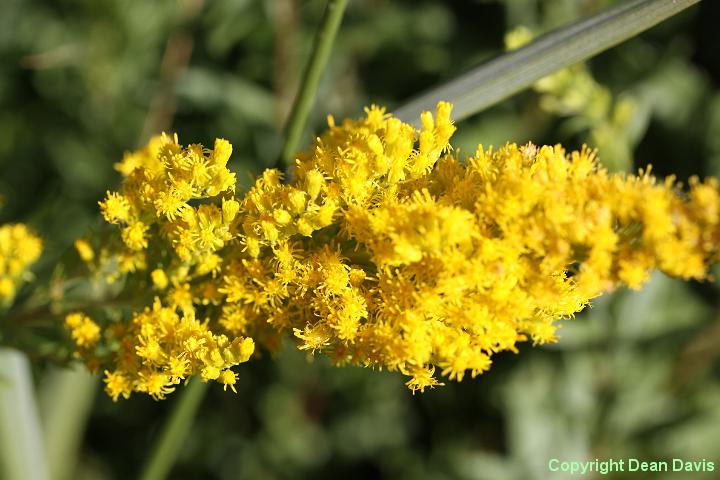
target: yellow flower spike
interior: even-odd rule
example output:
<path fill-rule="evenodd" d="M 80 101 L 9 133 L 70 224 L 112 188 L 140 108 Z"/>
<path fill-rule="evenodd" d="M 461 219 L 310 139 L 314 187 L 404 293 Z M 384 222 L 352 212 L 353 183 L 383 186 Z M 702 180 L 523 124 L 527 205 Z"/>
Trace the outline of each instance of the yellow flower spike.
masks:
<path fill-rule="evenodd" d="M 638 289 L 655 269 L 683 278 L 705 279 L 708 265 L 718 260 L 720 195 L 717 181 L 691 181 L 687 196 L 671 180 L 656 182 L 647 171 L 636 177 L 612 175 L 600 166 L 593 151 L 565 152 L 560 146 L 506 145 L 496 150 L 480 147 L 472 157 L 460 160 L 449 142 L 454 130 L 450 104 L 441 102 L 434 113 L 424 113 L 420 130 L 389 115 L 381 107 L 369 107 L 365 118 L 334 123 L 306 152 L 301 152 L 287 181 L 278 170 L 265 170 L 243 198 L 233 198 L 234 176 L 225 166 L 232 150 L 228 142 L 218 139 L 212 152 L 199 146 L 184 147 L 167 135 L 124 161 L 129 172 L 119 193 L 108 195 L 103 211 L 107 221 L 119 224 L 120 250 L 109 254 L 122 270 L 165 290 L 164 303 L 158 300 L 120 328 L 107 326 L 99 337 L 122 346 L 99 360 L 82 347 L 77 352 L 87 360 L 107 366 L 106 389 L 115 400 L 136 391 L 161 399 L 192 374 L 236 390 L 234 366 L 249 360 L 257 344 L 275 351 L 287 332 L 295 335 L 300 349 L 329 355 L 338 365 L 349 363 L 403 373 L 412 392 L 441 385 L 436 372 L 458 382 L 489 370 L 494 352 L 516 351 L 519 341 L 556 342 L 557 321 L 570 318 L 603 292 L 623 284 Z"/>

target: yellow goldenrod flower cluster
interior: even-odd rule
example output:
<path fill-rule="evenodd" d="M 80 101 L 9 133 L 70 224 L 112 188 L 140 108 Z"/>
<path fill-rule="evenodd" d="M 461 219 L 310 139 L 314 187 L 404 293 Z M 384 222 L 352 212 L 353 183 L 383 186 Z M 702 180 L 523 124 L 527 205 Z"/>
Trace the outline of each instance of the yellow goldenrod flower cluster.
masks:
<path fill-rule="evenodd" d="M 120 396 L 128 397 L 132 391 L 145 392 L 159 400 L 190 375 L 200 375 L 204 381 L 215 380 L 234 390 L 236 375 L 230 368 L 248 360 L 254 349 L 253 339 L 213 333 L 208 321 L 218 307 L 211 290 L 219 288 L 214 283 L 224 259 L 216 253 L 233 237 L 234 224 L 240 205 L 234 198 L 235 176 L 225 167 L 232 151 L 226 140 L 217 140 L 213 150 L 204 149 L 201 145 L 180 146 L 175 138 L 164 136 L 153 138 L 144 149 L 128 155 L 116 167 L 125 177 L 121 192 L 108 192 L 106 199 L 99 204 L 107 222 L 118 226 L 121 243 L 103 242 L 98 256 L 88 240 L 79 240 L 74 244 L 79 255 L 96 273 L 105 274 L 106 281 L 115 282 L 122 273 L 136 273 L 137 296 L 154 287 L 156 297 L 151 306 L 133 314 L 128 324 L 110 322 L 102 329 L 85 314 L 75 313 L 65 317 L 78 353 L 95 370 L 105 365 L 106 390 L 115 400 Z M 150 275 L 146 275 L 149 265 L 153 268 Z"/>
<path fill-rule="evenodd" d="M 705 279 L 707 265 L 716 260 L 720 233 L 720 194 L 717 180 L 692 181 L 686 193 L 670 179 L 658 184 L 648 171 L 637 176 L 608 174 L 589 149 L 567 153 L 559 146 L 507 145 L 497 150 L 481 148 L 462 161 L 448 143 L 455 129 L 449 104 L 440 102 L 435 115 L 423 113 L 419 130 L 372 106 L 364 119 L 337 124 L 329 117 L 329 128 L 298 160 L 287 182 L 277 170 L 266 170 L 243 198 L 233 198 L 231 185 L 218 180 L 218 169 L 198 176 L 190 165 L 217 166 L 216 154 L 195 146 L 184 149 L 167 137 L 153 140 L 146 150 L 128 157 L 120 168 L 127 176 L 121 193 L 109 193 L 102 207 L 107 221 L 120 224 L 125 249 L 149 253 L 136 272 L 159 292 L 165 292 L 164 304 L 159 299 L 125 326 L 115 323 L 112 334 L 121 344 L 105 381 L 113 398 L 136 389 L 161 398 L 181 379 L 192 373 L 232 386 L 230 366 L 247 359 L 252 351 L 250 337 L 274 350 L 285 332 L 293 332 L 301 349 L 328 354 L 337 364 L 354 364 L 404 373 L 413 392 L 437 385 L 436 370 L 454 381 L 489 369 L 492 355 L 530 339 L 536 343 L 555 341 L 556 320 L 568 318 L 583 309 L 592 298 L 623 283 L 637 289 L 655 269 L 683 278 Z M 140 221 L 143 235 L 124 232 Z M 193 207 L 188 201 L 204 195 L 210 200 Z M 72 336 L 87 342 L 93 329 Z M 186 182 L 191 188 L 178 191 L 177 182 Z M 198 356 L 195 345 L 210 349 Z M 230 152 L 223 140 L 215 147 Z M 174 195 L 183 202 L 167 202 Z M 217 188 L 208 193 L 208 182 Z"/>
<path fill-rule="evenodd" d="M 42 249 L 42 242 L 25 224 L 7 224 L 0 227 L 0 306 L 9 304 L 15 296 L 19 287 L 28 277 L 28 269 L 40 256 Z"/>
<path fill-rule="evenodd" d="M 105 370 L 106 391 L 115 401 L 120 395 L 127 399 L 133 391 L 146 393 L 157 399 L 163 399 L 167 393 L 171 393 L 180 382 L 192 375 L 200 375 L 203 380 L 215 380 L 234 391 L 237 375 L 230 368 L 247 361 L 254 351 L 254 344 L 251 338 L 235 337 L 231 342 L 226 335 L 215 335 L 210 331 L 206 322 L 199 322 L 192 313 L 178 314 L 176 307 L 164 307 L 157 298 L 152 307 L 134 316 L 129 325 L 115 325 L 106 333 L 120 343 L 112 358 L 113 370 Z M 90 367 L 96 369 L 100 366 L 94 350 L 100 338 L 100 327 L 87 316 L 79 313 L 72 313 L 66 317 L 66 325 L 71 331 L 78 354 L 87 360 Z"/>
<path fill-rule="evenodd" d="M 130 271 L 145 265 L 145 256 L 149 238 L 157 234 L 171 245 L 182 265 L 171 265 L 180 280 L 188 273 L 178 271 L 192 267 L 196 270 L 215 270 L 219 260 L 215 254 L 230 238 L 229 230 L 240 206 L 232 197 L 235 189 L 236 177 L 225 167 L 233 149 L 227 140 L 217 139 L 213 151 L 196 144 L 184 148 L 178 144 L 177 137 L 171 138 L 163 135 L 155 138 L 141 151 L 128 155 L 116 167 L 126 178 L 121 192 L 108 192 L 106 199 L 100 203 L 102 213 L 107 222 L 121 226 L 121 237 L 127 250 L 126 256 L 133 259 L 120 265 L 121 271 Z M 197 203 L 197 207 L 189 205 L 193 201 Z M 213 202 L 204 202 L 209 199 L 217 200 Z"/>

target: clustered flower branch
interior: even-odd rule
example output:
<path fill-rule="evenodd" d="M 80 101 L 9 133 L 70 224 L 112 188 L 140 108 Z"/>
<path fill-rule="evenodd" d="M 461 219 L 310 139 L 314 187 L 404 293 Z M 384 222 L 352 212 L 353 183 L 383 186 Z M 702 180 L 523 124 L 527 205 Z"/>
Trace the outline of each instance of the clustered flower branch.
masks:
<path fill-rule="evenodd" d="M 648 169 L 637 176 L 608 173 L 588 148 L 568 153 L 560 146 L 506 145 L 496 150 L 479 147 L 473 155 L 463 157 L 449 143 L 455 130 L 449 102 L 439 102 L 435 114 L 419 114 L 443 98 L 457 103 L 456 118 L 465 118 L 558 70 L 578 63 L 695 4 L 698 0 L 634 0 L 556 31 L 430 91 L 397 110 L 397 118 L 373 105 L 360 120 L 328 121 L 329 129 L 305 152 L 294 155 L 347 2 L 329 0 L 285 135 L 282 160 L 295 160 L 286 179 L 279 170 L 265 170 L 246 194 L 238 195 L 235 175 L 226 167 L 233 148 L 227 140 L 217 139 L 212 150 L 196 145 L 182 146 L 176 136 L 160 135 L 115 166 L 123 176 L 122 186 L 100 202 L 107 228 L 74 244 L 83 265 L 83 277 L 67 280 L 93 301 L 63 298 L 63 275 L 24 298 L 32 264 L 40 257 L 43 241 L 23 224 L 0 226 L 0 312 L 4 320 L 64 314 L 68 343 L 92 372 L 104 372 L 106 391 L 115 400 L 139 391 L 160 400 L 195 376 L 166 422 L 140 477 L 146 479 L 166 478 L 210 380 L 236 391 L 237 368 L 260 350 L 279 350 L 283 337 L 294 336 L 300 349 L 329 356 L 338 365 L 351 364 L 403 373 L 412 392 L 441 384 L 442 377 L 457 381 L 489 370 L 495 352 L 517 350 L 518 342 L 556 342 L 558 321 L 572 317 L 596 297 L 621 285 L 639 289 L 654 269 L 684 279 L 708 279 L 708 266 L 717 261 L 720 238 L 720 191 L 718 179 L 657 182 Z M 3 461 L 22 474 L 43 469 L 41 444 L 30 442 L 2 447 Z M 566 101 L 567 86 L 574 82 L 606 101 L 589 76 L 566 74 L 563 82 L 538 83 L 536 88 Z M 593 134 L 599 138 L 622 129 L 624 108 L 613 113 L 618 121 L 609 125 L 605 109 Z M 15 424 L 30 427 L 38 420 L 24 405 Z"/>
<path fill-rule="evenodd" d="M 646 171 L 637 176 L 607 173 L 590 149 L 566 153 L 561 146 L 506 145 L 497 150 L 478 148 L 474 155 L 462 159 L 449 144 L 454 131 L 450 103 L 439 102 L 435 115 L 425 111 L 418 130 L 373 105 L 362 119 L 337 123 L 329 117 L 329 129 L 298 157 L 287 181 L 279 170 L 266 170 L 243 197 L 235 193 L 235 176 L 226 169 L 232 148 L 226 140 L 217 140 L 212 151 L 197 145 L 182 147 L 175 136 L 157 136 L 143 150 L 128 154 L 116 168 L 125 176 L 120 192 L 109 192 L 100 206 L 106 221 L 118 227 L 110 237 L 81 242 L 79 251 L 94 274 L 118 282 L 117 271 L 134 279 L 126 284 L 142 292 L 153 289 L 154 300 L 128 317 L 92 318 L 77 312 L 66 317 L 79 354 L 92 369 L 105 369 L 106 391 L 115 399 L 140 391 L 160 399 L 193 374 L 235 389 L 235 366 L 251 358 L 255 342 L 274 352 L 287 332 L 293 332 L 300 349 L 327 354 L 338 365 L 351 364 L 402 372 L 413 391 L 441 384 L 436 372 L 455 381 L 490 369 L 492 354 L 517 348 L 519 341 L 555 342 L 558 322 L 582 310 L 593 298 L 622 284 L 638 289 L 654 269 L 685 279 L 706 279 L 708 265 L 716 261 L 720 236 L 720 193 L 717 179 L 692 179 L 686 192 L 670 178 L 660 184 Z"/>

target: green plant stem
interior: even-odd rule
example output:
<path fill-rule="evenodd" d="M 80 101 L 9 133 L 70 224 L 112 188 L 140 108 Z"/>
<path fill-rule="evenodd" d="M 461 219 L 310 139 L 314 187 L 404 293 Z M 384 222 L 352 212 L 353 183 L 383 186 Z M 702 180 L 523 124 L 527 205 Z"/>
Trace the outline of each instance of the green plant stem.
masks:
<path fill-rule="evenodd" d="M 281 160 L 286 167 L 291 165 L 302 134 L 315 98 L 320 80 L 326 65 L 347 4 L 347 0 L 328 0 L 327 6 L 314 41 L 312 52 L 308 63 L 304 71 L 299 90 L 292 107 L 285 134 L 285 141 L 281 155 Z"/>
<path fill-rule="evenodd" d="M 25 355 L 18 351 L 0 347 L 0 478 L 11 480 L 45 480 L 49 479 L 45 457 L 40 424 L 31 375 L 29 363 Z"/>
<path fill-rule="evenodd" d="M 192 379 L 180 394 L 172 407 L 169 418 L 164 423 L 140 475 L 140 480 L 164 480 L 168 475 L 179 454 L 207 389 L 207 384 L 197 379 Z"/>
<path fill-rule="evenodd" d="M 636 0 L 624 2 L 606 11 L 544 35 L 522 48 L 505 54 L 478 67 L 455 79 L 423 94 L 395 110 L 395 116 L 407 122 L 417 123 L 421 112 L 434 109 L 437 102 L 443 99 L 454 104 L 453 118 L 458 121 L 468 117 L 530 86 L 538 80 L 556 71 L 585 60 L 626 40 L 648 29 L 700 1 L 698 0 Z"/>
<path fill-rule="evenodd" d="M 66 480 L 72 478 L 77 465 L 77 460 L 84 433 L 98 388 L 99 375 L 92 375 L 81 363 L 74 363 L 66 368 L 53 367 L 45 374 L 40 385 L 40 410 L 43 426 L 44 442 L 50 476 L 54 480 Z"/>

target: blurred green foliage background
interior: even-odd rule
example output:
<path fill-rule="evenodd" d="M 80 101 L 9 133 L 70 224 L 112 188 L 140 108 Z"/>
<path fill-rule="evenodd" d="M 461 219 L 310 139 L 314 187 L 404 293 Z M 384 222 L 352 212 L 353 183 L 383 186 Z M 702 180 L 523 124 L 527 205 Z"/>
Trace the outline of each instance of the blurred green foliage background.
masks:
<path fill-rule="evenodd" d="M 563 326 L 560 344 L 497 356 L 490 373 L 412 397 L 399 375 L 352 368 L 336 369 L 289 347 L 277 358 L 264 357 L 242 367 L 237 396 L 212 387 L 171 479 L 261 479 L 342 478 L 523 480 L 564 477 L 547 472 L 548 459 L 640 458 L 650 460 L 680 458 L 713 460 L 720 468 L 720 298 L 717 283 L 687 284 L 657 275 L 641 293 L 621 291 L 598 300 L 591 309 Z M 234 146 L 232 167 L 246 185 L 262 169 L 276 164 L 281 144 L 281 130 L 325 2 L 318 0 L 104 0 L 4 0 L 0 5 L 0 194 L 5 200 L 0 221 L 27 221 L 48 240 L 43 269 L 55 263 L 72 241 L 98 222 L 97 200 L 119 181 L 112 164 L 154 132 L 177 131 L 182 143 L 211 143 L 214 137 L 227 137 Z M 683 181 L 691 175 L 720 175 L 720 3 L 709 0 L 592 60 L 588 70 L 616 104 L 626 105 L 612 132 L 598 131 L 586 115 L 548 110 L 538 92 L 527 91 L 460 124 L 456 138 L 461 150 L 473 152 L 478 143 L 561 143 L 570 149 L 587 143 L 600 145 L 600 155 L 612 168 L 633 170 L 651 163 L 659 177 L 674 173 Z M 493 1 L 355 0 L 350 3 L 316 106 L 306 142 L 323 128 L 325 115 L 358 116 L 369 103 L 393 106 L 502 52 L 504 33 L 522 24 L 539 34 L 617 3 L 605 0 L 511 0 Z M 99 390 L 73 479 L 133 479 L 173 398 L 159 403 L 138 395 L 114 404 Z M 46 366 L 38 366 L 40 388 L 47 377 Z M 647 478 L 680 478 L 671 472 Z"/>

